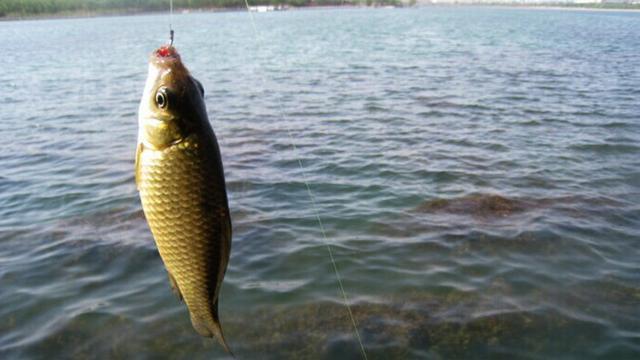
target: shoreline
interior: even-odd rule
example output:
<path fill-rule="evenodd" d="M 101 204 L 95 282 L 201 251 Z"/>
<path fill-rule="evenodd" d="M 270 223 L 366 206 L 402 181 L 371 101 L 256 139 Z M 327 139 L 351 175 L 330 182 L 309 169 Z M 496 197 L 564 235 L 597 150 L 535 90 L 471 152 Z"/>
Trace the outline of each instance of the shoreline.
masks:
<path fill-rule="evenodd" d="M 539 5 L 531 5 L 509 4 L 497 4 L 493 5 L 480 5 L 483 6 L 490 6 L 498 8 L 513 9 L 521 9 L 526 10 L 530 9 L 535 10 L 543 10 L 566 11 L 598 12 L 640 12 L 640 6 L 635 8 L 619 8 L 611 7 L 607 8 L 603 7 L 583 6 L 567 6 L 555 5 L 551 4 L 547 5 L 543 4 Z"/>
<path fill-rule="evenodd" d="M 478 7 L 532 10 L 576 11 L 595 12 L 640 12 L 640 4 L 636 7 L 609 7 L 589 6 L 595 4 L 575 4 L 569 5 L 547 4 L 530 4 L 506 3 L 502 4 L 492 3 L 445 3 L 435 4 L 423 4 L 412 6 L 399 6 L 395 8 L 407 8 L 420 7 L 424 8 L 433 7 Z M 25 15 L 8 15 L 0 17 L 0 22 L 47 20 L 92 18 L 101 17 L 110 17 L 163 14 L 167 14 L 167 10 L 145 10 L 132 8 L 130 9 L 95 11 L 88 11 L 82 10 L 53 13 Z M 204 7 L 202 8 L 181 8 L 175 9 L 174 15 L 197 13 L 211 13 L 240 12 L 247 11 L 245 7 Z M 296 7 L 292 6 L 283 11 L 289 11 L 323 9 L 353 9 L 376 8 L 385 8 L 385 6 L 376 6 L 354 5 L 351 4 L 347 5 L 323 5 L 302 6 Z"/>
<path fill-rule="evenodd" d="M 85 18 L 108 17 L 133 16 L 142 15 L 157 15 L 168 14 L 168 11 L 164 10 L 121 9 L 121 10 L 87 11 L 83 10 L 71 11 L 56 13 L 37 14 L 21 16 L 22 15 L 8 15 L 0 18 L 0 22 L 23 21 L 52 20 L 63 19 L 80 19 Z M 246 11 L 245 7 L 239 7 L 237 8 L 205 8 L 183 9 L 176 9 L 173 15 L 181 15 L 183 10 L 187 10 L 190 13 L 202 13 L 225 12 L 233 12 L 242 10 Z"/>

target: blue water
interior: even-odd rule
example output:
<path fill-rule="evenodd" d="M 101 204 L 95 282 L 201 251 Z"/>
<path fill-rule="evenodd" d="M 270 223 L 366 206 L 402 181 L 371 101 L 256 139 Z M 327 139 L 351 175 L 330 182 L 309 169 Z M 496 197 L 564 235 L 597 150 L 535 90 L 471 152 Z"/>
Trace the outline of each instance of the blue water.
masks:
<path fill-rule="evenodd" d="M 640 13 L 559 11 L 462 7 L 428 7 L 409 9 L 306 10 L 255 15 L 257 39 L 247 13 L 197 13 L 175 16 L 176 44 L 187 66 L 205 87 L 209 117 L 221 143 L 234 226 L 231 261 L 221 294 L 221 318 L 228 342 L 239 359 L 357 359 L 361 356 L 304 181 L 310 184 L 369 358 L 526 358 L 640 358 L 640 22 Z M 200 338 L 191 327 L 185 306 L 174 297 L 142 213 L 133 178 L 133 158 L 137 133 L 137 106 L 145 80 L 148 55 L 167 39 L 167 15 L 1 22 L 0 131 L 0 358 L 209 358 L 225 354 L 213 340 Z"/>

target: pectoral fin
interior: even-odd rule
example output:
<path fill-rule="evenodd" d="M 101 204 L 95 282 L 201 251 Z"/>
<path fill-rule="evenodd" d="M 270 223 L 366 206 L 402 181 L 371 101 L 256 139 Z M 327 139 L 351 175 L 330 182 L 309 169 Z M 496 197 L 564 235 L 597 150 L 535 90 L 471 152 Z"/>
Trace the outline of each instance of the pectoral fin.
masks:
<path fill-rule="evenodd" d="M 140 168 L 141 164 L 140 163 L 140 159 L 143 149 L 143 143 L 139 142 L 137 146 L 135 158 L 135 166 L 134 164 L 135 172 L 135 177 L 136 187 L 139 191 Z"/>
<path fill-rule="evenodd" d="M 192 77 L 191 78 L 195 83 L 199 89 L 202 96 L 204 97 L 204 88 L 201 82 L 198 80 Z"/>

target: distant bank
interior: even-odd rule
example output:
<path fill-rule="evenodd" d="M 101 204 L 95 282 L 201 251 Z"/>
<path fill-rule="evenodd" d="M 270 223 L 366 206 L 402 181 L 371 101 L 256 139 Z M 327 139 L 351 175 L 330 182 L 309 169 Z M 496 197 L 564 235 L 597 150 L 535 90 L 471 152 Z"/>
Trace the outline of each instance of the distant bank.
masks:
<path fill-rule="evenodd" d="M 0 0 L 0 19 L 11 19 L 92 16 L 137 14 L 168 11 L 169 0 Z M 267 8 L 277 8 L 325 6 L 394 6 L 413 5 L 418 0 L 281 0 L 274 4 L 269 1 L 261 0 L 249 0 L 248 4 L 259 12 Z M 231 11 L 245 8 L 245 0 L 173 0 L 175 12 L 190 11 Z"/>
<path fill-rule="evenodd" d="M 640 10 L 640 2 L 636 3 L 551 3 L 553 2 L 545 3 L 533 3 L 529 4 L 525 3 L 513 2 L 515 3 L 498 3 L 482 4 L 482 5 L 507 7 L 514 8 L 529 8 L 542 9 L 565 10 L 591 10 L 598 11 L 602 10 L 607 11 L 636 11 Z M 473 4 L 477 6 L 481 4 Z"/>
<path fill-rule="evenodd" d="M 558 3 L 484 2 L 452 2 L 427 3 L 414 0 L 381 0 L 343 1 L 326 0 L 322 1 L 294 0 L 278 5 L 250 5 L 252 11 L 260 12 L 293 10 L 298 9 L 354 8 L 426 7 L 454 7 L 463 6 L 496 7 L 532 9 L 598 11 L 640 11 L 640 3 Z M 143 14 L 166 13 L 168 10 L 164 0 L 161 1 L 162 6 L 128 7 L 124 8 L 115 6 L 116 0 L 106 0 L 99 6 L 92 6 L 77 0 L 70 0 L 64 1 L 65 7 L 48 6 L 57 4 L 56 0 L 48 2 L 44 0 L 9 0 L 0 4 L 0 21 L 29 20 L 46 19 L 136 15 Z M 244 0 L 240 3 L 234 0 L 217 0 L 208 2 L 224 4 L 225 6 L 175 6 L 174 13 L 224 12 L 245 11 Z M 157 1 L 148 0 L 149 3 L 157 4 Z M 178 0 L 173 2 L 180 5 L 182 1 Z M 145 0 L 140 0 L 136 2 L 142 4 Z M 208 3 L 204 0 L 196 3 Z M 78 6 L 70 6 L 76 2 Z M 116 3 L 122 4 L 125 0 Z"/>

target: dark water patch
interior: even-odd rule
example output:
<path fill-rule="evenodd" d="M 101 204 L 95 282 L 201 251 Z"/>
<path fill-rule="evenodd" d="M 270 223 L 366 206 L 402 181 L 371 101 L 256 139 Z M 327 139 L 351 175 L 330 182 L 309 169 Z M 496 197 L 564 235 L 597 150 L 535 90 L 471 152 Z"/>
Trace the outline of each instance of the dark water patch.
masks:
<path fill-rule="evenodd" d="M 333 111 L 305 111 L 301 112 L 291 112 L 284 115 L 288 118 L 303 118 L 307 117 L 320 118 L 330 118 L 338 116 L 340 116 L 340 113 Z"/>
<path fill-rule="evenodd" d="M 612 338 L 606 326 L 565 316 L 555 312 L 519 311 L 515 310 L 473 315 L 487 303 L 468 294 L 452 292 L 443 297 L 423 296 L 419 298 L 408 296 L 399 302 L 371 303 L 357 303 L 352 308 L 368 355 L 377 358 L 412 358 L 425 353 L 444 358 L 501 357 L 520 358 L 526 354 L 567 353 L 593 356 L 595 351 L 603 351 L 592 347 L 593 343 Z M 272 359 L 343 358 L 359 357 L 358 346 L 345 308 L 341 304 L 325 302 L 287 308 L 280 307 L 256 310 L 223 319 L 227 339 L 239 357 Z M 186 321 L 169 323 L 149 318 L 147 326 L 153 326 L 160 334 L 173 335 L 170 340 L 160 341 L 144 332 L 132 332 L 139 320 L 129 315 L 118 316 L 109 312 L 89 311 L 78 315 L 28 350 L 27 355 L 55 345 L 60 356 L 82 356 L 97 350 L 114 358 L 129 358 L 141 348 L 148 354 L 176 357 L 191 353 L 197 358 L 223 354 L 221 350 L 212 340 L 198 338 Z M 612 343 L 603 355 L 612 354 L 625 349 L 629 345 L 619 341 Z M 564 339 L 571 333 L 576 338 L 569 343 Z"/>
<path fill-rule="evenodd" d="M 577 351 L 587 356 L 591 351 L 588 343 L 608 336 L 607 327 L 600 324 L 571 318 L 556 312 L 545 313 L 513 309 L 492 311 L 486 308 L 491 303 L 463 292 L 450 292 L 444 296 L 422 295 L 418 298 L 409 294 L 400 302 L 386 301 L 382 303 L 358 303 L 352 307 L 364 344 L 370 355 L 384 358 L 413 357 L 423 351 L 447 358 L 466 358 L 472 356 L 490 357 L 498 355 L 519 356 L 526 353 Z M 344 307 L 340 304 L 316 303 L 286 310 L 278 308 L 259 310 L 248 316 L 248 320 L 236 317 L 225 324 L 230 334 L 240 333 L 257 346 L 250 348 L 238 347 L 238 354 L 271 354 L 275 357 L 287 358 L 312 357 L 322 354 L 328 356 L 340 350 L 357 351 L 358 345 L 354 338 L 350 322 Z M 580 340 L 568 344 L 561 338 L 570 333 L 580 334 Z M 241 325 L 246 320 L 259 326 L 248 328 Z M 259 324 L 269 324 L 265 329 Z"/>
<path fill-rule="evenodd" d="M 565 215 L 572 214 L 578 217 L 586 216 L 590 210 L 601 211 L 605 209 L 620 208 L 625 206 L 624 202 L 605 196 L 580 196 L 574 195 L 536 198 L 526 197 L 507 197 L 496 194 L 486 194 L 478 193 L 455 198 L 442 198 L 430 200 L 416 207 L 414 211 L 420 213 L 445 213 L 487 218 L 495 218 L 506 217 L 536 210 L 553 208 L 565 211 Z"/>
<path fill-rule="evenodd" d="M 469 214 L 474 216 L 493 217 L 503 217 L 523 212 L 534 207 L 532 202 L 520 199 L 513 199 L 504 197 L 499 195 L 483 194 L 475 194 L 460 198 L 448 199 L 439 199 L 431 200 L 417 207 L 415 211 L 428 213 L 435 212 L 440 212 L 456 214 Z"/>
<path fill-rule="evenodd" d="M 548 120 L 569 125 L 577 128 L 595 128 L 612 129 L 629 128 L 633 128 L 635 125 L 632 120 L 628 121 L 610 121 L 611 117 L 606 117 L 608 118 L 598 120 L 588 121 L 583 120 L 579 121 L 575 121 L 574 119 L 550 119 Z"/>
<path fill-rule="evenodd" d="M 530 126 L 534 127 L 541 126 L 543 125 L 541 121 L 532 119 L 528 119 L 530 120 L 525 120 L 517 121 L 513 122 L 514 124 L 524 126 Z"/>
<path fill-rule="evenodd" d="M 419 95 L 414 97 L 415 100 L 426 105 L 436 102 L 448 101 L 449 100 L 455 98 L 455 97 L 451 95 L 431 94 L 433 95 Z M 422 88 L 418 88 L 414 90 L 411 91 L 419 91 L 423 90 Z"/>
<path fill-rule="evenodd" d="M 498 100 L 506 103 L 519 102 L 527 102 L 536 99 L 531 99 L 529 96 L 512 94 L 512 95 L 503 96 Z"/>
<path fill-rule="evenodd" d="M 463 139 L 453 139 L 445 140 L 445 143 L 464 147 L 479 148 L 484 148 L 488 150 L 495 151 L 508 151 L 509 149 L 508 147 L 502 144 L 494 142 L 478 141 L 472 141 L 467 139 L 461 138 Z"/>
<path fill-rule="evenodd" d="M 370 113 L 382 113 L 389 112 L 390 110 L 378 104 L 372 103 L 366 103 L 364 106 L 365 110 Z"/>
<path fill-rule="evenodd" d="M 448 111 L 432 110 L 428 110 L 430 111 L 422 111 L 417 113 L 416 115 L 421 118 L 432 118 L 453 117 L 458 117 L 462 118 L 467 116 L 464 112 Z"/>
<path fill-rule="evenodd" d="M 462 103 L 448 100 L 444 100 L 447 98 L 431 98 L 419 97 L 418 100 L 425 104 L 425 106 L 433 110 L 443 109 L 448 110 L 453 110 L 482 111 L 493 111 L 496 110 L 492 107 L 481 104 L 475 103 Z"/>
<path fill-rule="evenodd" d="M 599 154 L 604 155 L 615 155 L 631 153 L 631 154 L 640 152 L 640 146 L 625 144 L 599 143 L 590 143 L 586 144 L 578 144 L 572 145 L 568 148 L 575 150 L 585 152 L 590 152 Z"/>
<path fill-rule="evenodd" d="M 587 111 L 581 110 L 568 113 L 568 115 L 570 115 L 578 117 L 599 117 L 606 118 L 610 115 L 603 110 L 597 109 L 593 109 L 595 110 Z"/>

